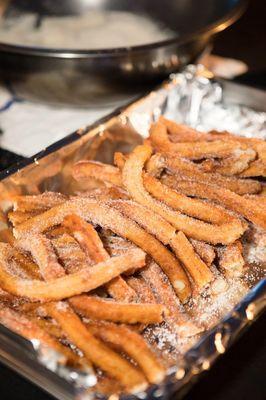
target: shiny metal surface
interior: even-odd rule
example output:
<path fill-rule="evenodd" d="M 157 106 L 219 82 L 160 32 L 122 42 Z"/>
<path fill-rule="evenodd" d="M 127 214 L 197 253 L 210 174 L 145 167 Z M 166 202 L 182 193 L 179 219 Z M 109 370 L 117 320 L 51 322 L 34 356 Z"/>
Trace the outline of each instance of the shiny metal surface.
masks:
<path fill-rule="evenodd" d="M 136 93 L 143 92 L 170 73 L 195 60 L 204 50 L 214 35 L 234 22 L 244 11 L 246 4 L 246 0 L 166 0 L 140 0 L 136 1 L 120 0 L 0 0 L 0 12 L 5 19 L 12 15 L 19 16 L 22 11 L 30 11 L 41 17 L 47 15 L 76 15 L 89 10 L 119 10 L 148 15 L 179 34 L 176 38 L 146 45 L 102 50 L 60 50 L 10 45 L 0 42 L 0 74 L 2 78 L 12 82 L 18 95 L 28 98 L 57 103 L 70 103 L 74 105 L 89 105 L 114 104 Z"/>

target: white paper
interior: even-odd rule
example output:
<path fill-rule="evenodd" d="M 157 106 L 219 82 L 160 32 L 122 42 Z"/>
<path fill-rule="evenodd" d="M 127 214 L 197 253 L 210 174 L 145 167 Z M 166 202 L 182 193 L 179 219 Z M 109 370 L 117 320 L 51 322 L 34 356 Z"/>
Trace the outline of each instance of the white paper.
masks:
<path fill-rule="evenodd" d="M 97 109 L 82 109 L 66 107 L 65 108 L 52 106 L 35 102 L 24 101 L 20 102 L 15 102 L 7 109 L 0 112 L 0 127 L 3 133 L 0 137 L 0 147 L 26 157 L 32 156 L 46 147 L 82 127 L 90 124 L 112 111 L 112 107 Z M 7 88 L 0 86 L 0 111 L 13 97 Z"/>

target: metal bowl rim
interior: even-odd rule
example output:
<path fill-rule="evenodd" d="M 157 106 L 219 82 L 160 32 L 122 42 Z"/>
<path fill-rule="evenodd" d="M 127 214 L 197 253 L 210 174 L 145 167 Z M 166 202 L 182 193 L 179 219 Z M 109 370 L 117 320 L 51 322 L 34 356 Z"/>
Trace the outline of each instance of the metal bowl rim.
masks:
<path fill-rule="evenodd" d="M 248 5 L 248 0 L 238 0 L 238 3 L 227 13 L 223 17 L 199 30 L 178 37 L 143 45 L 142 45 L 104 49 L 86 50 L 62 49 L 42 48 L 31 46 L 13 45 L 0 42 L 0 52 L 6 52 L 24 55 L 33 56 L 66 59 L 89 58 L 95 58 L 109 56 L 114 57 L 124 55 L 129 53 L 146 51 L 169 46 L 174 44 L 181 45 L 195 40 L 200 36 L 211 36 L 225 29 L 231 25 L 242 16 Z"/>

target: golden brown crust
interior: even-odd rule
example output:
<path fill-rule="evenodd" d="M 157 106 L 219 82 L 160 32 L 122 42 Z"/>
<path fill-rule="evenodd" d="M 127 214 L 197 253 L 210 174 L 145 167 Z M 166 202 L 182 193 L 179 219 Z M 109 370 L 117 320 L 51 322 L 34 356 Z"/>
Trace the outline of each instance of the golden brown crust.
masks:
<path fill-rule="evenodd" d="M 85 317 L 98 320 L 104 320 L 108 321 L 132 324 L 140 323 L 149 324 L 161 323 L 164 319 L 164 314 L 167 314 L 167 308 L 159 304 L 150 304 L 128 303 L 121 303 L 107 299 L 103 299 L 99 297 L 87 296 L 82 296 L 71 297 L 71 304 L 79 314 Z"/>
<path fill-rule="evenodd" d="M 81 201 L 75 200 L 56 207 L 48 211 L 25 222 L 15 229 L 17 236 L 20 236 L 30 231 L 37 232 L 44 231 L 62 222 L 65 216 L 72 212 L 82 216 L 96 224 L 110 229 L 118 235 L 130 240 L 151 256 L 161 267 L 169 278 L 175 289 L 182 300 L 186 301 L 190 295 L 190 285 L 187 276 L 178 262 L 171 252 L 152 236 L 142 229 L 132 221 L 122 216 L 119 212 L 105 204 L 103 204 L 91 199 L 82 199 Z"/>
<path fill-rule="evenodd" d="M 125 326 L 118 326 L 114 324 L 96 324 L 90 323 L 87 328 L 98 337 L 107 342 L 121 347 L 142 369 L 147 378 L 150 383 L 159 384 L 165 376 L 165 368 L 159 363 L 157 358 L 142 337 Z"/>
<path fill-rule="evenodd" d="M 7 271 L 8 266 L 10 249 L 6 244 L 1 244 L 0 251 L 1 255 L 0 268 L 0 284 L 3 289 L 13 294 L 35 300 L 49 301 L 54 300 L 58 300 L 74 296 L 84 292 L 90 291 L 104 284 L 128 269 L 142 267 L 145 263 L 145 254 L 140 250 L 132 250 L 128 252 L 123 256 L 111 258 L 105 262 L 97 264 L 93 267 L 87 267 L 77 272 L 70 275 L 61 277 L 51 281 L 47 282 L 36 280 L 27 280 L 14 276 Z"/>

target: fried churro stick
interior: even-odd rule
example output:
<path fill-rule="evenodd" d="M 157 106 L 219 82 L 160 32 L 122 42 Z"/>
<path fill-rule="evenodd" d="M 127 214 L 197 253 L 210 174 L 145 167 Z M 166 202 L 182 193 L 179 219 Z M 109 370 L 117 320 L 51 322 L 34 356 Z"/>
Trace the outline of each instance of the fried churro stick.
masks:
<path fill-rule="evenodd" d="M 182 231 L 187 235 L 196 239 L 206 241 L 214 244 L 221 243 L 227 244 L 236 240 L 244 232 L 244 228 L 239 220 L 233 217 L 222 225 L 216 226 L 197 220 L 180 213 L 179 211 L 173 210 L 151 197 L 144 187 L 142 175 L 143 167 L 145 163 L 151 154 L 151 147 L 144 145 L 136 147 L 127 160 L 123 169 L 123 178 L 124 184 L 130 194 L 134 200 L 149 208 L 160 215 L 170 223 L 177 229 Z"/>
<path fill-rule="evenodd" d="M 146 170 L 149 175 L 155 177 L 160 177 L 161 174 L 165 168 L 165 161 L 163 156 L 159 153 L 153 154 L 146 164 Z M 117 166 L 122 170 L 123 166 L 121 161 L 119 162 L 120 166 L 114 161 Z M 116 155 L 117 154 L 117 158 L 122 157 L 118 156 L 119 153 L 114 154 Z"/>
<path fill-rule="evenodd" d="M 249 149 L 241 152 L 236 152 L 236 154 L 224 159 L 215 160 L 211 159 L 204 160 L 200 165 L 203 170 L 207 172 L 215 172 L 222 175 L 229 176 L 239 175 L 248 168 L 251 163 Z"/>
<path fill-rule="evenodd" d="M 45 232 L 47 237 L 50 239 L 58 238 L 63 235 L 67 233 L 67 231 L 63 226 L 59 225 L 54 227 L 53 227 L 49 230 Z"/>
<path fill-rule="evenodd" d="M 83 197 L 96 198 L 100 201 L 107 201 L 110 199 L 128 199 L 128 196 L 125 190 L 121 187 L 112 185 L 113 186 L 109 186 L 99 187 L 95 189 L 79 193 L 77 193 L 77 195 Z M 104 182 L 108 183 L 108 180 Z M 101 164 L 104 165 L 106 164 Z"/>
<path fill-rule="evenodd" d="M 212 204 L 207 203 L 197 199 L 189 198 L 171 189 L 167 186 L 163 184 L 158 180 L 150 176 L 146 175 L 144 179 L 146 189 L 151 193 L 154 197 L 163 202 L 172 208 L 180 211 L 188 215 L 199 219 L 208 222 L 216 224 L 223 224 L 226 220 L 230 220 L 230 214 L 225 210 Z"/>
<path fill-rule="evenodd" d="M 64 333 L 57 323 L 55 323 L 52 319 L 48 319 L 40 318 L 39 315 L 37 319 L 36 317 L 36 322 L 40 328 L 46 331 L 47 333 L 48 331 L 50 335 L 60 340 L 63 338 L 64 338 Z M 32 303 L 35 304 L 37 303 Z M 37 309 L 36 312 L 37 314 Z"/>
<path fill-rule="evenodd" d="M 238 165 L 237 156 L 230 165 L 228 171 L 225 163 L 219 170 L 220 173 L 236 173 L 236 167 L 238 171 L 242 170 L 241 176 L 245 177 L 254 176 L 266 176 L 266 146 L 265 141 L 254 138 L 247 138 L 231 134 L 228 132 L 221 132 L 213 131 L 206 133 L 199 132 L 189 127 L 183 125 L 179 125 L 162 117 L 161 116 L 160 121 L 166 126 L 172 141 L 176 143 L 177 142 L 190 141 L 194 142 L 203 141 L 223 140 L 228 141 L 228 140 L 249 146 L 251 148 L 257 153 L 259 159 L 250 163 L 247 156 L 243 153 L 242 161 L 242 165 Z M 244 168 L 246 164 L 247 169 Z"/>
<path fill-rule="evenodd" d="M 156 263 L 150 260 L 149 260 L 146 267 L 141 272 L 141 276 L 147 284 L 151 289 L 158 303 L 164 304 L 169 312 L 169 314 L 165 315 L 165 319 L 167 323 L 174 331 L 178 333 L 182 336 L 192 336 L 199 332 L 198 327 L 194 325 L 191 321 L 188 321 L 187 315 L 184 313 L 172 287 L 167 279 L 164 274 Z"/>
<path fill-rule="evenodd" d="M 15 261 L 19 266 L 26 274 L 29 277 L 36 279 L 41 279 L 41 273 L 40 273 L 38 265 L 29 257 L 21 252 L 15 248 L 13 248 L 12 251 L 12 256 Z"/>
<path fill-rule="evenodd" d="M 150 233 L 157 237 L 161 241 L 165 244 L 168 244 L 175 234 L 176 229 L 163 218 L 162 217 L 146 207 L 145 207 L 138 203 L 134 202 L 130 200 L 115 200 L 110 202 L 110 205 L 118 210 L 128 217 L 132 219 L 142 226 Z"/>
<path fill-rule="evenodd" d="M 0 288 L 0 303 L 3 304 L 7 304 L 5 303 L 12 304 L 15 300 L 16 302 L 16 297 L 7 292 Z"/>
<path fill-rule="evenodd" d="M 12 231 L 8 228 L 0 230 L 0 241 L 6 243 L 13 244 L 15 240 L 14 235 L 13 237 Z"/>
<path fill-rule="evenodd" d="M 155 177 L 161 175 L 162 170 L 167 169 L 170 173 L 175 174 L 178 180 L 187 180 L 198 181 L 218 185 L 226 188 L 241 195 L 244 194 L 252 194 L 257 193 L 261 190 L 261 186 L 260 182 L 249 179 L 241 179 L 231 176 L 223 176 L 217 173 L 213 173 L 211 172 L 205 173 L 201 165 L 192 162 L 177 156 L 178 155 L 164 154 L 157 153 L 152 156 L 151 157 L 146 164 L 146 169 L 149 175 L 151 175 Z M 114 162 L 121 171 L 127 158 L 121 153 L 115 153 Z M 257 160 L 250 164 L 250 168 L 257 162 Z"/>
<path fill-rule="evenodd" d="M 212 135 L 208 134 L 199 132 L 189 127 L 182 125 L 176 124 L 161 117 L 160 122 L 164 124 L 170 134 L 170 137 L 174 143 L 185 142 L 189 142 L 189 145 L 197 145 L 197 143 L 205 141 L 207 142 L 220 141 L 237 143 L 241 144 L 241 142 L 232 139 L 232 135 L 226 134 L 227 135 L 221 134 Z M 250 144 L 250 148 L 237 151 L 230 156 L 223 160 L 216 161 L 212 160 L 206 160 L 202 165 L 206 171 L 216 171 L 224 175 L 232 175 L 237 174 L 245 170 L 249 165 L 250 161 L 254 160 L 256 154 Z M 244 145 L 248 145 L 248 142 L 242 142 Z"/>
<path fill-rule="evenodd" d="M 123 254 L 125 250 L 126 251 L 131 248 L 135 248 L 136 246 L 135 244 L 124 238 L 116 235 L 111 231 L 107 229 L 102 228 L 101 231 L 101 238 L 103 242 L 106 249 L 111 256 L 115 256 Z"/>
<path fill-rule="evenodd" d="M 215 248 L 207 243 L 193 239 L 190 239 L 190 241 L 194 248 L 197 253 L 204 262 L 209 266 L 212 264 L 216 256 L 215 249 Z"/>
<path fill-rule="evenodd" d="M 230 134 L 226 132 L 222 135 L 224 135 L 225 139 L 230 136 L 230 140 L 233 140 L 242 143 L 244 143 L 253 148 L 257 153 L 257 159 L 250 163 L 249 167 L 240 174 L 240 176 L 247 177 L 266 176 L 266 144 L 265 140 L 254 138 L 247 138 L 235 135 Z M 215 131 L 211 136 L 215 135 Z"/>
<path fill-rule="evenodd" d="M 217 173 L 210 172 L 208 173 L 204 172 L 201 166 L 190 161 L 181 158 L 176 156 L 166 155 L 164 157 L 166 167 L 168 171 L 176 176 L 178 180 L 189 180 L 211 184 L 214 184 L 223 187 L 241 195 L 246 194 L 251 194 L 259 192 L 261 189 L 261 185 L 259 182 L 249 179 L 241 179 L 234 177 L 223 176 Z"/>
<path fill-rule="evenodd" d="M 219 250 L 218 255 L 219 253 L 219 266 L 224 273 L 227 277 L 237 277 L 242 276 L 245 263 L 242 253 L 243 251 L 242 245 L 240 241 L 236 241 L 236 242 Z"/>
<path fill-rule="evenodd" d="M 266 177 L 266 160 L 263 160 L 259 159 L 250 163 L 248 168 L 241 172 L 240 175 L 240 176 L 245 178 L 248 177 Z"/>
<path fill-rule="evenodd" d="M 93 336 L 72 310 L 64 303 L 60 303 L 57 305 L 54 303 L 48 303 L 45 307 L 49 315 L 53 317 L 61 327 L 68 337 L 83 353 L 92 363 L 100 368 L 109 375 L 119 380 L 126 388 L 132 392 L 137 392 L 145 389 L 147 385 L 143 374 L 126 360 L 105 345 Z"/>
<path fill-rule="evenodd" d="M 75 215 L 69 215 L 63 220 L 63 225 L 71 231 L 83 250 L 89 257 L 95 263 L 101 262 L 109 259 L 110 257 L 105 249 L 101 240 L 93 226 L 80 218 L 79 216 Z M 136 300 L 136 294 L 127 284 L 123 278 L 119 276 L 105 285 L 110 295 L 118 300 L 123 301 L 128 301 L 128 302 Z"/>
<path fill-rule="evenodd" d="M 41 279 L 41 274 L 40 274 L 38 265 L 32 261 L 29 257 L 13 247 L 12 252 L 12 256 L 14 260 L 19 267 L 23 269 L 24 273 L 30 277 L 35 277 L 33 278 Z M 7 230 L 0 231 L 0 237 L 2 242 L 7 243 L 13 246 L 15 245 L 16 240 L 13 235 L 12 233 L 9 229 L 5 229 Z"/>
<path fill-rule="evenodd" d="M 158 199 L 163 201 L 170 206 L 193 217 L 201 219 L 208 222 L 219 223 L 223 220 L 228 218 L 232 220 L 232 216 L 229 216 L 226 211 L 218 208 L 214 205 L 207 204 L 197 199 L 192 199 L 188 197 L 170 190 L 157 179 L 146 174 L 144 174 L 143 179 L 144 185 L 147 190 Z M 239 182 L 241 180 L 231 180 L 230 183 L 235 191 L 238 187 L 238 192 L 257 192 L 262 187 L 259 183 L 252 181 L 247 183 Z M 200 176 L 194 174 L 193 171 L 192 176 L 193 181 L 198 177 L 197 181 L 212 182 L 216 184 L 220 183 L 221 179 L 225 181 L 227 179 L 223 177 L 217 178 L 215 175 L 209 180 L 209 174 L 205 174 L 201 173 Z M 105 174 L 108 175 L 106 179 L 110 179 L 110 184 L 115 182 L 118 171 L 115 172 L 115 179 L 113 180 L 109 171 Z M 106 166 L 103 164 L 98 164 L 98 168 L 102 168 L 99 178 L 104 175 Z M 203 232 L 207 230 L 208 226 L 202 226 L 198 231 L 197 236 L 203 229 Z M 172 165 L 172 163 L 179 165 L 179 161 L 170 159 L 169 163 Z M 164 181 L 165 181 L 167 185 L 168 178 L 170 181 L 175 179 L 174 177 L 166 177 Z M 203 233 L 204 237 L 195 237 L 196 239 L 208 241 Z M 220 242 L 215 239 L 215 231 L 212 236 L 215 244 Z M 237 224 L 237 221 L 232 221 L 234 228 Z M 186 162 L 180 161 L 181 165 L 186 164 Z M 191 235 L 187 232 L 186 232 L 189 236 Z M 228 227 L 225 228 L 229 231 Z"/>
<path fill-rule="evenodd" d="M 218 140 L 223 137 L 221 136 L 223 135 L 216 133 L 218 134 L 214 136 L 211 134 L 207 134 L 203 132 L 198 131 L 187 125 L 179 124 L 166 118 L 160 115 L 159 122 L 167 127 L 167 131 L 171 138 L 171 139 L 174 143 L 183 142 L 205 141 L 210 140 Z"/>
<path fill-rule="evenodd" d="M 91 323 L 86 326 L 92 333 L 104 341 L 118 346 L 132 358 L 140 367 L 143 371 L 146 377 L 150 383 L 159 384 L 165 376 L 165 369 L 161 366 L 156 357 L 143 338 L 138 333 L 134 332 L 125 326 L 120 326 L 110 323 L 101 323 L 99 324 Z"/>
<path fill-rule="evenodd" d="M 246 145 L 231 141 L 214 140 L 216 141 L 183 142 L 175 143 L 171 142 L 168 136 L 166 126 L 160 122 L 158 122 L 151 126 L 149 138 L 154 148 L 159 152 L 174 153 L 182 157 L 195 160 L 206 158 L 225 158 L 230 156 L 236 152 L 247 151 L 251 162 L 256 156 L 256 152 L 252 149 L 247 147 Z"/>
<path fill-rule="evenodd" d="M 127 279 L 127 283 L 131 286 L 136 293 L 137 293 L 139 301 L 142 303 L 157 303 L 154 295 L 150 288 L 141 276 L 137 277 L 132 276 Z"/>
<path fill-rule="evenodd" d="M 56 207 L 43 213 L 22 224 L 15 229 L 15 234 L 19 237 L 27 232 L 42 232 L 62 222 L 65 216 L 72 212 L 103 227 L 110 228 L 114 233 L 131 241 L 141 248 L 153 258 L 157 262 L 167 275 L 177 294 L 182 301 L 186 301 L 190 295 L 190 283 L 184 271 L 173 254 L 151 235 L 142 229 L 132 221 L 126 218 L 116 210 L 111 208 L 106 204 L 100 204 L 98 201 L 90 199 L 77 199 Z"/>
<path fill-rule="evenodd" d="M 67 199 L 67 197 L 61 193 L 51 192 L 45 192 L 39 195 L 34 195 L 16 196 L 14 199 L 14 210 L 27 213 L 36 212 L 42 212 L 57 205 L 64 203 Z"/>
<path fill-rule="evenodd" d="M 116 322 L 132 324 L 141 323 L 150 324 L 163 322 L 164 318 L 164 314 L 167 314 L 167 310 L 164 306 L 157 304 L 122 303 L 115 302 L 107 299 L 103 299 L 99 297 L 79 296 L 71 298 L 71 304 L 77 312 L 86 317 L 99 320 L 104 320 Z"/>
<path fill-rule="evenodd" d="M 192 245 L 186 237 L 183 232 L 178 232 L 176 236 L 171 240 L 171 245 L 174 249 L 179 258 L 191 276 L 196 285 L 201 289 L 203 288 L 214 279 L 214 277 L 211 271 L 207 266 L 195 252 Z"/>
<path fill-rule="evenodd" d="M 57 254 L 59 259 L 63 264 L 66 271 L 71 274 L 76 272 L 83 268 L 86 262 L 88 262 L 85 254 L 82 250 L 77 242 L 73 237 L 66 233 L 56 238 L 52 239 L 52 244 Z"/>
<path fill-rule="evenodd" d="M 15 226 L 16 226 L 30 218 L 31 218 L 39 213 L 37 212 L 33 212 L 15 211 L 10 211 L 8 214 L 8 218 L 12 225 Z"/>
<path fill-rule="evenodd" d="M 100 309 L 97 306 L 97 299 L 94 300 L 92 297 L 91 299 L 87 296 L 78 296 L 74 297 L 69 300 L 74 307 L 80 309 L 84 303 L 85 300 L 86 305 L 85 310 L 88 311 L 88 303 L 91 307 L 90 308 L 90 312 L 89 316 L 91 317 L 93 314 L 96 319 L 97 317 L 97 310 L 99 313 Z M 106 303 L 107 304 L 101 303 L 102 299 L 98 298 L 98 305 L 103 306 L 107 306 L 107 313 L 110 317 L 110 312 L 108 314 L 108 310 L 109 311 L 111 311 L 112 317 L 115 317 L 115 315 L 118 317 L 123 315 L 124 311 L 123 309 L 128 307 L 128 305 L 123 303 L 122 308 L 122 313 L 119 309 L 119 308 L 115 302 L 115 310 Z M 154 309 L 154 308 L 150 307 L 150 310 L 135 310 L 137 311 L 141 311 L 142 315 L 145 313 L 151 315 L 151 321 L 153 316 L 155 318 L 156 311 Z M 133 316 L 135 309 L 129 311 L 131 311 L 131 317 L 132 321 L 134 320 L 134 316 Z M 77 318 L 72 311 L 72 322 L 74 318 L 78 319 Z M 45 278 L 46 280 L 50 278 L 51 278 L 51 276 L 46 274 Z M 80 340 L 85 340 L 88 338 L 80 336 Z M 48 308 L 48 313 L 49 313 L 50 307 L 49 305 Z M 56 278 L 56 274 L 54 274 L 53 278 Z M 49 315 L 53 316 L 53 312 Z M 60 275 L 59 271 L 57 275 Z M 60 307 L 60 304 L 57 306 Z M 151 313 L 154 312 L 154 315 Z M 75 339 L 77 336 L 76 334 Z M 102 314 L 102 309 L 101 312 Z"/>
<path fill-rule="evenodd" d="M 260 154 L 263 149 L 266 150 L 266 145 L 263 139 L 243 137 L 226 131 L 222 131 L 212 130 L 206 133 L 204 132 L 198 131 L 186 125 L 178 124 L 173 121 L 169 120 L 162 116 L 160 116 L 159 121 L 167 127 L 168 134 L 170 135 L 172 140 L 177 143 L 177 142 L 182 141 L 180 142 L 187 141 L 191 142 L 198 141 L 208 141 L 223 140 L 227 141 L 229 140 L 243 144 L 245 144 L 253 149 Z"/>
<path fill-rule="evenodd" d="M 266 207 L 266 196 L 265 196 L 262 194 L 258 195 L 246 195 L 245 198 L 253 202 L 259 207 Z"/>
<path fill-rule="evenodd" d="M 16 277 L 10 274 L 7 269 L 11 250 L 7 244 L 0 244 L 0 252 L 1 256 L 0 265 L 0 284 L 3 289 L 15 295 L 29 298 L 33 300 L 39 300 L 46 301 L 59 300 L 90 291 L 104 284 L 113 278 L 119 275 L 128 269 L 133 268 L 141 268 L 145 263 L 145 254 L 139 249 L 128 251 L 124 256 L 114 257 L 104 262 L 98 264 L 92 267 L 87 267 L 76 273 L 58 278 L 52 281 L 46 282 L 35 280 L 27 280 Z"/>
<path fill-rule="evenodd" d="M 152 233 L 160 240 L 165 244 L 170 244 L 170 245 L 179 259 L 180 251 L 176 251 L 176 246 L 173 246 L 174 240 L 176 233 L 175 229 L 166 221 L 162 218 L 156 214 L 146 208 L 134 202 L 130 201 L 112 201 L 110 204 L 123 213 L 134 220 L 142 226 L 146 228 L 148 232 Z M 206 243 L 202 242 L 196 241 L 197 243 L 201 244 L 201 251 L 205 256 L 210 265 L 215 257 L 215 253 L 212 247 Z M 187 261 L 190 262 L 189 258 Z"/>
<path fill-rule="evenodd" d="M 106 164 L 104 169 L 102 168 L 102 164 L 95 161 L 80 161 L 74 165 L 73 170 L 73 177 L 77 180 L 83 179 L 89 176 L 96 179 L 104 181 L 109 182 L 111 181 L 114 185 L 121 186 L 121 176 L 118 170 L 114 167 Z"/>
<path fill-rule="evenodd" d="M 71 214 L 64 218 L 63 222 L 63 226 L 68 229 L 68 232 L 73 235 L 85 253 L 91 259 L 96 263 L 104 261 L 110 257 L 106 251 L 100 238 L 92 225 L 88 223 L 78 216 L 79 215 Z"/>
<path fill-rule="evenodd" d="M 172 186 L 177 190 L 189 195 L 216 201 L 229 209 L 242 215 L 247 219 L 257 225 L 265 229 L 266 227 L 266 217 L 265 210 L 252 202 L 252 201 L 246 198 L 228 190 L 214 185 L 209 185 L 202 183 L 180 181 L 178 183 L 169 179 L 168 178 L 167 182 L 172 188 Z"/>
<path fill-rule="evenodd" d="M 163 274 L 157 264 L 152 261 L 149 261 L 147 267 L 142 270 L 141 275 L 144 280 L 153 291 L 153 293 L 158 302 L 163 302 L 167 308 L 170 312 L 169 316 L 166 316 L 166 320 L 171 317 L 176 316 L 175 320 L 179 323 L 179 315 L 181 311 L 180 305 L 176 296 L 172 288 L 166 280 Z"/>
<path fill-rule="evenodd" d="M 3 212 L 1 208 L 0 209 L 0 230 L 3 230 L 7 228 L 8 224 L 7 217 L 5 213 Z"/>
<path fill-rule="evenodd" d="M 37 320 L 36 321 L 7 307 L 0 305 L 0 322 L 5 326 L 11 330 L 29 340 L 37 339 L 60 354 L 62 354 L 62 362 L 67 363 L 71 365 L 76 365 L 80 363 L 81 359 L 73 353 L 70 349 L 63 345 L 59 342 L 43 329 L 38 325 Z"/>
<path fill-rule="evenodd" d="M 25 251 L 30 253 L 37 264 L 38 264 L 40 272 L 42 276 L 45 280 L 52 280 L 56 278 L 64 276 L 65 274 L 64 268 L 58 263 L 57 258 L 53 250 L 51 243 L 44 235 L 40 234 L 32 234 L 24 237 L 17 241 L 16 245 Z"/>

